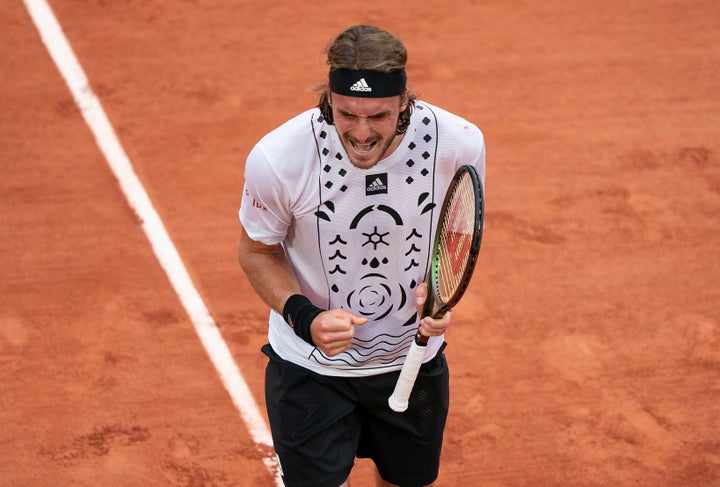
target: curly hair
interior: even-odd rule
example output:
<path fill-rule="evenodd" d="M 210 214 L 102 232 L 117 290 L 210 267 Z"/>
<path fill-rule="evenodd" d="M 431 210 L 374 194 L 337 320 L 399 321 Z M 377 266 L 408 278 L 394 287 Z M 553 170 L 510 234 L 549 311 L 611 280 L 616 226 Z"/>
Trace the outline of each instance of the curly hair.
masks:
<path fill-rule="evenodd" d="M 407 60 L 407 51 L 403 43 L 390 33 L 371 25 L 355 25 L 341 33 L 326 47 L 327 63 L 331 69 L 359 69 L 376 71 L 386 73 L 405 68 Z M 407 107 L 399 116 L 396 132 L 399 136 L 407 130 L 415 103 L 418 98 L 416 94 L 409 91 L 401 97 L 407 97 Z M 332 125 L 334 121 L 329 100 L 329 88 L 327 83 L 317 86 L 320 97 L 318 106 L 327 123 Z"/>

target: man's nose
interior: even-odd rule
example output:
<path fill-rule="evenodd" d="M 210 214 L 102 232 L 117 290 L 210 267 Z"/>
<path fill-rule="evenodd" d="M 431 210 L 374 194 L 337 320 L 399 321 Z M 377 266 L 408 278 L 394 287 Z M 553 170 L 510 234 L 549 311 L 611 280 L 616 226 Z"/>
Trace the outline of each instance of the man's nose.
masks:
<path fill-rule="evenodd" d="M 364 143 L 372 136 L 372 131 L 368 120 L 360 117 L 357 121 L 354 132 L 355 137 L 359 143 Z"/>

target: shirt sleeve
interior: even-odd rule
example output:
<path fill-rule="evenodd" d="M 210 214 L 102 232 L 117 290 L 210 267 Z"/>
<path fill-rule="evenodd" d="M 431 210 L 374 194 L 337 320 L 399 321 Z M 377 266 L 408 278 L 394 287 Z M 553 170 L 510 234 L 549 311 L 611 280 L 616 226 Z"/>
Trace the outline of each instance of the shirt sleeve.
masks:
<path fill-rule="evenodd" d="M 466 138 L 468 142 L 467 155 L 468 162 L 466 163 L 474 166 L 477 171 L 484 189 L 485 183 L 485 166 L 486 150 L 484 136 L 477 126 L 471 124 L 466 128 L 471 131 L 471 136 Z"/>
<path fill-rule="evenodd" d="M 456 170 L 463 165 L 471 165 L 475 167 L 479 176 L 484 190 L 485 182 L 485 168 L 486 150 L 484 137 L 482 132 L 476 125 L 456 116 L 452 116 L 451 122 L 447 125 L 452 128 L 447 134 L 447 142 L 452 151 L 454 151 L 452 156 L 455 160 Z"/>
<path fill-rule="evenodd" d="M 256 145 L 247 158 L 245 169 L 245 179 L 239 217 L 243 227 L 251 239 L 267 245 L 276 245 L 284 240 L 292 220 L 290 192 L 286 184 L 274 169 L 266 154 L 260 145 Z"/>

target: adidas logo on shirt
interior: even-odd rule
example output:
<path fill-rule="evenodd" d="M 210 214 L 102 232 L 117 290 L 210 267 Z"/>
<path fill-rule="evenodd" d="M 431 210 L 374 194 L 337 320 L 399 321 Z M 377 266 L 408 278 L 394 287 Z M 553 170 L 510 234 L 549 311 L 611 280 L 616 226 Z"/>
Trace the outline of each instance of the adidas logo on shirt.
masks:
<path fill-rule="evenodd" d="M 350 88 L 351 92 L 352 91 L 372 92 L 372 88 L 369 86 L 364 78 L 361 78 L 360 80 L 353 84 Z"/>
<path fill-rule="evenodd" d="M 383 174 L 371 175 L 366 176 L 366 195 L 381 194 L 385 194 L 388 192 L 387 177 L 387 173 L 381 173 Z"/>

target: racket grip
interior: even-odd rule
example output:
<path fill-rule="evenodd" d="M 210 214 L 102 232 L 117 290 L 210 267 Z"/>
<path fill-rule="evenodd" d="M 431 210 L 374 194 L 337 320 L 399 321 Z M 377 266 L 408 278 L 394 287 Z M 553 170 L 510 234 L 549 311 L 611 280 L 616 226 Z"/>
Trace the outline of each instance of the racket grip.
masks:
<path fill-rule="evenodd" d="M 409 350 L 394 390 L 388 401 L 390 408 L 394 411 L 399 412 L 403 412 L 407 409 L 410 395 L 411 393 L 424 357 L 427 342 L 423 343 L 419 343 L 414 339 Z"/>

